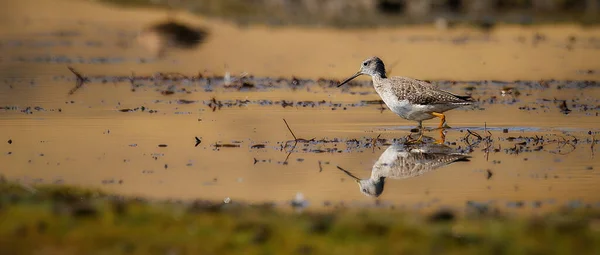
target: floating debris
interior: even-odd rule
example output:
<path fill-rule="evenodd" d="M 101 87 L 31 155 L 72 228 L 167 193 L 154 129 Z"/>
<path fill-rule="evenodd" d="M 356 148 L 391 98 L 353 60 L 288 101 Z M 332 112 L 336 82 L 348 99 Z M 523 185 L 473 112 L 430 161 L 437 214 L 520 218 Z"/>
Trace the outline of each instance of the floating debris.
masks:
<path fill-rule="evenodd" d="M 241 146 L 238 144 L 223 144 L 215 143 L 213 146 L 216 148 L 237 148 Z"/>
<path fill-rule="evenodd" d="M 559 104 L 559 108 L 561 112 L 562 113 L 566 115 L 570 113 L 572 111 L 567 107 L 566 100 L 561 100 L 563 101 Z"/>
<path fill-rule="evenodd" d="M 70 90 L 68 94 L 70 95 L 72 94 L 81 87 L 87 82 L 90 82 L 90 80 L 82 75 L 73 68 L 69 66 L 67 67 L 76 77 L 76 84 L 74 88 Z"/>

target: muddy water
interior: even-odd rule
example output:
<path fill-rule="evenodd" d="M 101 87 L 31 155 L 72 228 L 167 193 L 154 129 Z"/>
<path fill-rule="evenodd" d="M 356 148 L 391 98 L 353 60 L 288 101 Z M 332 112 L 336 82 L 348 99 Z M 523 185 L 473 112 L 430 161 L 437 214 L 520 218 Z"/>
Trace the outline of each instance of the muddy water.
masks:
<path fill-rule="evenodd" d="M 34 188 L 37 183 L 56 183 L 95 187 L 124 194 L 173 199 L 207 199 L 286 204 L 300 192 L 313 209 L 341 206 L 390 206 L 423 211 L 448 206 L 456 208 L 496 208 L 520 212 L 540 212 L 562 207 L 600 206 L 600 162 L 598 156 L 600 133 L 600 29 L 570 26 L 546 27 L 500 27 L 490 34 L 468 29 L 441 31 L 426 27 L 373 30 L 344 30 L 252 27 L 243 29 L 225 23 L 179 14 L 182 20 L 209 28 L 211 37 L 195 51 L 171 50 L 163 60 L 131 38 L 143 27 L 166 16 L 157 10 L 122 10 L 83 1 L 26 1 L 11 1 L 12 13 L 5 13 L 0 24 L 2 30 L 0 73 L 0 173 Z M 416 123 L 402 120 L 378 102 L 379 98 L 365 77 L 339 89 L 335 83 L 356 71 L 362 58 L 379 54 L 388 65 L 391 75 L 403 75 L 429 80 L 454 93 L 472 95 L 478 102 L 478 106 L 450 111 L 447 116 L 451 129 L 445 130 L 445 146 L 432 146 L 432 141 L 441 137 L 438 131 L 426 132 L 426 146 L 404 146 L 405 138 Z M 354 179 L 369 179 L 375 164 L 373 188 L 379 197 L 368 196 Z M 71 95 L 67 94 L 78 82 L 66 66 L 70 66 L 90 80 Z M 295 141 L 282 119 L 286 120 L 299 142 Z M 426 121 L 426 127 L 436 127 L 437 120 Z M 448 162 L 443 159 L 459 160 L 469 155 L 468 161 Z M 66 7 L 80 10 L 69 14 Z M 232 78 L 222 78 L 228 71 Z M 166 75 L 174 71 L 183 75 Z M 37 12 L 41 8 L 54 11 Z"/>

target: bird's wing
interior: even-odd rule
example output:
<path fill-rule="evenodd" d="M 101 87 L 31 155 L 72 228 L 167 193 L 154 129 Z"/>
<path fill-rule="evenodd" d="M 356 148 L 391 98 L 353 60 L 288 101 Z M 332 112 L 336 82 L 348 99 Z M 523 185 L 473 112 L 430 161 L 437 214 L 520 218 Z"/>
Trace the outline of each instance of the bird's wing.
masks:
<path fill-rule="evenodd" d="M 407 99 L 410 103 L 423 105 L 434 104 L 440 104 L 455 103 L 457 104 L 470 102 L 466 97 L 461 97 L 445 91 L 441 90 L 434 85 L 427 82 L 406 77 L 392 77 L 388 79 L 395 94 L 400 100 Z"/>
<path fill-rule="evenodd" d="M 470 156 L 462 154 L 427 153 L 410 153 L 404 157 L 398 157 L 396 161 L 389 165 L 389 169 L 385 177 L 395 179 L 403 179 L 415 177 L 434 171 L 441 167 L 456 162 L 454 161 L 468 160 Z"/>

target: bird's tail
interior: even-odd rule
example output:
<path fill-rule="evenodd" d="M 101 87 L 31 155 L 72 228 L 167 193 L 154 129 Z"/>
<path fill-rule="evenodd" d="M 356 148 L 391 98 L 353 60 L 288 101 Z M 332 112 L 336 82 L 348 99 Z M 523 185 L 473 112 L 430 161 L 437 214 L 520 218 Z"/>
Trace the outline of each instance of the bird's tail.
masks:
<path fill-rule="evenodd" d="M 456 95 L 457 98 L 458 96 L 458 98 L 466 101 L 470 101 L 471 102 L 475 100 L 469 95 L 465 96 Z"/>
<path fill-rule="evenodd" d="M 459 102 L 454 102 L 455 104 L 462 105 L 471 105 L 476 102 L 475 99 L 468 95 L 464 96 L 453 94 L 451 93 L 453 96 L 461 100 L 463 102 L 457 101 Z"/>

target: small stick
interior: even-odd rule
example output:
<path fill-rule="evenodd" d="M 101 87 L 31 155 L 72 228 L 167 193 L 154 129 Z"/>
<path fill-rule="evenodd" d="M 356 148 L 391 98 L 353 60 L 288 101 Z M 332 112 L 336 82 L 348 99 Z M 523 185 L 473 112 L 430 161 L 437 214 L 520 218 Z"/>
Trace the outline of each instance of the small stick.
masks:
<path fill-rule="evenodd" d="M 559 154 L 562 155 L 566 155 L 572 152 L 576 149 L 576 146 L 570 143 L 566 144 L 570 146 L 573 148 L 572 150 L 565 153 L 561 152 L 560 151 L 560 147 L 559 150 Z"/>
<path fill-rule="evenodd" d="M 467 132 L 471 135 L 472 135 L 478 138 L 478 140 L 481 140 L 482 138 L 480 135 L 473 131 L 471 131 L 467 129 Z"/>
<path fill-rule="evenodd" d="M 89 81 L 89 79 L 85 77 L 78 72 L 73 68 L 71 66 L 67 66 L 67 67 L 76 77 L 77 78 L 76 85 L 73 89 L 70 90 L 68 94 L 70 95 L 72 94 L 81 87 L 82 87 L 84 83 Z"/>
<path fill-rule="evenodd" d="M 379 101 L 380 105 L 379 109 L 381 114 L 382 112 L 383 114 L 383 112 L 385 109 L 385 107 L 383 107 L 383 101 Z"/>
<path fill-rule="evenodd" d="M 67 66 L 68 69 L 75 75 L 76 75 L 77 79 L 82 80 L 83 80 L 87 79 L 83 76 L 73 68 L 71 66 Z"/>
<path fill-rule="evenodd" d="M 319 167 L 319 172 L 322 172 L 323 170 L 321 161 L 319 159 L 318 163 Z"/>
<path fill-rule="evenodd" d="M 487 124 L 488 123 L 484 122 L 484 132 L 487 132 L 489 135 L 490 138 L 492 136 L 491 132 L 487 130 Z"/>
<path fill-rule="evenodd" d="M 196 135 L 195 139 L 196 143 L 195 141 L 195 147 L 197 147 L 201 142 L 201 141 Z"/>
<path fill-rule="evenodd" d="M 135 72 L 132 71 L 132 73 L 130 77 L 128 77 L 128 78 L 130 82 L 132 87 L 134 86 L 135 80 L 136 79 Z"/>
<path fill-rule="evenodd" d="M 284 122 L 286 126 L 294 138 L 294 144 L 291 149 L 287 155 L 285 160 L 283 164 L 286 165 L 288 164 L 288 160 L 291 154 L 295 148 L 298 142 L 298 140 L 294 133 L 293 132 L 285 119 L 283 119 Z M 288 142 L 286 141 L 284 148 L 287 147 Z"/>
<path fill-rule="evenodd" d="M 594 151 L 595 139 L 595 135 L 592 135 L 592 142 L 590 147 L 591 151 L 591 157 L 593 160 L 594 156 Z"/>
<path fill-rule="evenodd" d="M 294 133 L 293 132 L 285 119 L 283 119 L 284 122 L 290 132 L 294 138 L 295 142 L 296 141 L 298 140 Z"/>
<path fill-rule="evenodd" d="M 466 144 L 470 147 L 471 147 L 471 144 L 469 142 L 469 137 L 472 135 L 469 133 L 467 133 L 464 138 Z M 468 128 L 467 131 L 469 131 Z"/>
<path fill-rule="evenodd" d="M 378 136 L 376 138 L 372 139 L 372 149 L 373 153 L 375 151 L 375 147 L 377 142 L 379 139 L 381 135 L 382 134 L 378 134 Z"/>
<path fill-rule="evenodd" d="M 488 135 L 485 140 L 486 145 L 485 152 L 485 157 L 487 162 L 489 159 L 489 149 L 491 146 L 490 142 L 491 138 L 491 131 L 490 133 L 487 129 L 487 124 L 488 123 L 484 122 L 484 133 L 488 133 Z"/>
<path fill-rule="evenodd" d="M 295 143 L 294 145 L 290 151 L 288 153 L 285 160 L 284 159 L 283 165 L 288 165 L 288 160 L 294 149 L 296 145 Z"/>

